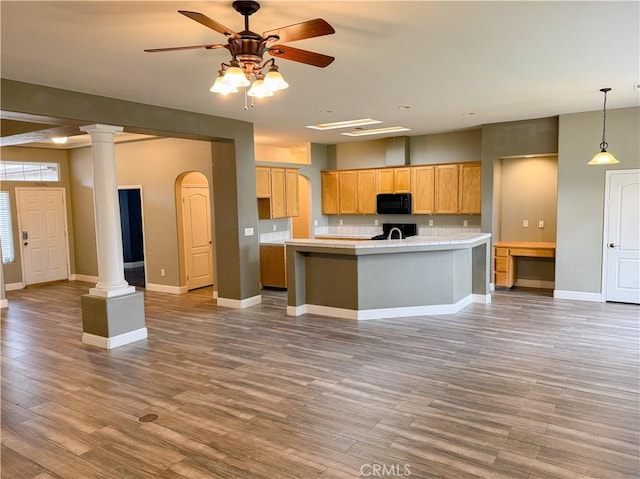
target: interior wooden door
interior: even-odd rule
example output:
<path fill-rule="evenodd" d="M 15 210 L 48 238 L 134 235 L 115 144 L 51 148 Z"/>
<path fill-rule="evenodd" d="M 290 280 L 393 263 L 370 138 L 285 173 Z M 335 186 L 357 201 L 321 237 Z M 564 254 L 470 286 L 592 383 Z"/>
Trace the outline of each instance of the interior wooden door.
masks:
<path fill-rule="evenodd" d="M 213 253 L 211 237 L 211 223 L 209 189 L 207 186 L 183 186 L 182 190 L 183 200 L 183 213 L 185 248 L 185 265 L 187 289 L 194 289 L 212 285 L 214 280 L 213 267 Z"/>
<path fill-rule="evenodd" d="M 606 289 L 606 300 L 640 304 L 640 170 L 607 171 L 608 208 L 605 239 Z"/>

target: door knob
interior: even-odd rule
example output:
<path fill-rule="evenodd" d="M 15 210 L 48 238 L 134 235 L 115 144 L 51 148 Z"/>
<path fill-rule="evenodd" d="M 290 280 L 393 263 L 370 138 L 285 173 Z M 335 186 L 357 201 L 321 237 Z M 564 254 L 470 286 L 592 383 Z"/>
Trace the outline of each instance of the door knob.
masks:
<path fill-rule="evenodd" d="M 614 248 L 618 246 L 619 245 L 617 245 L 613 243 L 609 243 L 608 246 L 610 248 Z"/>
<path fill-rule="evenodd" d="M 23 244 L 25 246 L 27 246 L 29 243 L 25 241 Z"/>

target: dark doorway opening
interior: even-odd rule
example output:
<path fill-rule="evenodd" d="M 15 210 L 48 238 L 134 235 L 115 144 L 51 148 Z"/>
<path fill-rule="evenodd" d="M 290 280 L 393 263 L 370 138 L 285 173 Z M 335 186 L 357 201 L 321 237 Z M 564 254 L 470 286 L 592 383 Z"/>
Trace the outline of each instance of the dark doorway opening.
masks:
<path fill-rule="evenodd" d="M 140 188 L 132 188 L 130 189 L 119 189 L 119 199 L 122 237 L 125 280 L 131 285 L 145 288 L 145 282 L 144 251 L 141 194 Z"/>

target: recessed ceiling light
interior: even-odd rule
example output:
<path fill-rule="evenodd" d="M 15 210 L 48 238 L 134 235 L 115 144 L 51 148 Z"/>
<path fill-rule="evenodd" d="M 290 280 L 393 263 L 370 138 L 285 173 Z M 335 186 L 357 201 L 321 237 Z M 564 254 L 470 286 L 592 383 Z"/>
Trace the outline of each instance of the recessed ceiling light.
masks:
<path fill-rule="evenodd" d="M 476 114 L 473 112 L 466 112 L 462 114 L 464 115 L 462 116 L 472 116 Z"/>
<path fill-rule="evenodd" d="M 325 114 L 332 113 L 334 112 L 331 110 L 321 110 L 321 113 L 327 113 Z"/>
<path fill-rule="evenodd" d="M 343 135 L 356 137 L 360 136 L 381 134 L 397 132 L 408 131 L 411 129 L 400 126 L 393 126 L 395 127 L 390 127 L 374 129 L 364 129 L 340 133 Z"/>
<path fill-rule="evenodd" d="M 52 137 L 51 140 L 53 143 L 58 144 L 66 144 L 68 140 L 68 137 L 64 136 L 65 137 Z"/>
<path fill-rule="evenodd" d="M 381 121 L 367 118 L 369 119 L 363 119 L 343 121 L 313 125 L 306 126 L 309 128 L 319 130 L 326 130 L 339 128 L 356 127 L 367 125 L 382 123 Z"/>
<path fill-rule="evenodd" d="M 402 105 L 398 106 L 398 109 L 410 109 L 411 107 L 407 105 Z"/>

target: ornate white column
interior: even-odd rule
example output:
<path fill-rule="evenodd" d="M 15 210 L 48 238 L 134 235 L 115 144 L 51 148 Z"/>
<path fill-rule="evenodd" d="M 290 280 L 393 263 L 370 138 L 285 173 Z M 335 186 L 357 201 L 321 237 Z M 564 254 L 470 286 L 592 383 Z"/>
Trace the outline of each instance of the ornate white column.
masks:
<path fill-rule="evenodd" d="M 122 238 L 116 175 L 114 147 L 114 137 L 116 133 L 123 131 L 123 127 L 97 124 L 80 127 L 80 129 L 90 134 L 92 143 L 95 217 L 96 225 L 96 241 L 99 283 L 88 291 L 90 295 L 108 298 L 135 293 L 135 287 L 129 285 L 124 277 L 124 268 Z"/>

